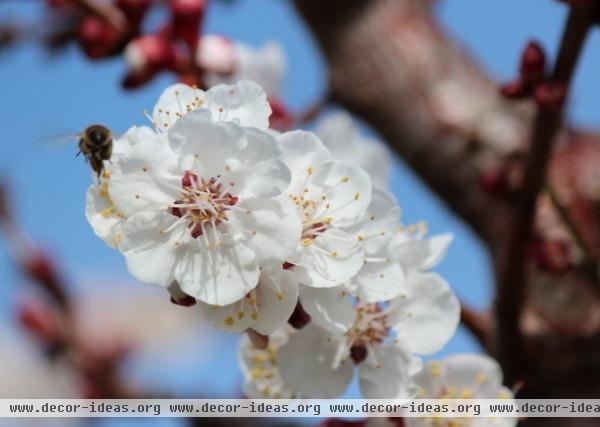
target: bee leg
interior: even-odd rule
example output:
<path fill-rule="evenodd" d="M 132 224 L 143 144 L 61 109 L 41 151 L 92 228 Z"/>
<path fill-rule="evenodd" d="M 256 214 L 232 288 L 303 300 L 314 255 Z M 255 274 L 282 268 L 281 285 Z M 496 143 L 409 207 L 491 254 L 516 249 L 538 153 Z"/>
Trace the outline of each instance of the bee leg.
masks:
<path fill-rule="evenodd" d="M 80 150 L 76 153 L 75 157 L 79 157 L 82 153 L 82 150 Z"/>

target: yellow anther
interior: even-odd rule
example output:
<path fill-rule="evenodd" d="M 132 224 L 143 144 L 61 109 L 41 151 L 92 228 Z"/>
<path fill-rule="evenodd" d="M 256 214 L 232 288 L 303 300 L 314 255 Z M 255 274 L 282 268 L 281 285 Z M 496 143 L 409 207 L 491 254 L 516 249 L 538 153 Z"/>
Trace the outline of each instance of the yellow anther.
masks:
<path fill-rule="evenodd" d="M 341 181 L 343 183 L 345 183 L 349 181 L 349 177 L 346 176 L 342 178 Z"/>
<path fill-rule="evenodd" d="M 432 376 L 436 377 L 440 375 L 441 375 L 441 364 L 438 362 L 432 362 L 430 366 L 430 372 Z"/>
<path fill-rule="evenodd" d="M 478 384 L 482 384 L 487 381 L 488 378 L 486 374 L 482 373 L 478 373 L 476 377 L 476 380 Z"/>
<path fill-rule="evenodd" d="M 108 218 L 114 213 L 115 209 L 115 208 L 111 206 L 101 210 L 100 213 L 103 218 Z"/>
<path fill-rule="evenodd" d="M 258 313 L 256 312 L 252 312 L 251 316 L 252 320 L 257 320 L 258 318 Z"/>
<path fill-rule="evenodd" d="M 332 251 L 331 253 L 330 251 L 330 256 L 335 257 L 339 254 L 338 253 L 337 251 Z"/>
<path fill-rule="evenodd" d="M 469 389 L 464 389 L 461 394 L 461 398 L 464 399 L 469 399 L 473 397 L 473 392 Z"/>
<path fill-rule="evenodd" d="M 235 321 L 234 320 L 232 316 L 228 316 L 225 320 L 225 322 L 224 320 L 225 325 L 229 326 L 233 325 Z"/>
<path fill-rule="evenodd" d="M 362 241 L 364 240 L 364 236 L 360 235 L 358 235 L 357 238 L 358 241 Z"/>
<path fill-rule="evenodd" d="M 282 301 L 284 297 L 283 293 L 279 292 L 277 294 L 277 299 L 281 301 L 281 299 Z"/>
<path fill-rule="evenodd" d="M 309 166 L 306 171 L 307 171 L 308 176 L 309 175 L 312 175 L 314 171 L 314 168 L 311 166 Z"/>
<path fill-rule="evenodd" d="M 244 312 L 242 311 L 238 311 L 237 314 L 237 318 L 241 320 L 244 316 Z"/>
<path fill-rule="evenodd" d="M 359 199 L 360 195 L 360 193 L 356 193 L 354 196 L 354 199 L 357 200 Z"/>
<path fill-rule="evenodd" d="M 302 240 L 302 243 L 304 247 L 308 247 L 312 242 L 312 239 L 308 238 L 306 238 Z"/>

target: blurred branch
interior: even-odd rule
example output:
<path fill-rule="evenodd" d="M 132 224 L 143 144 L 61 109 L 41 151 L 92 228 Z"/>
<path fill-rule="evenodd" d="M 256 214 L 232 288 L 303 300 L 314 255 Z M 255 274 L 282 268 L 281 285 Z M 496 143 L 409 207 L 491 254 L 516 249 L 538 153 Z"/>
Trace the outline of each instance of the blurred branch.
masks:
<path fill-rule="evenodd" d="M 522 335 L 520 323 L 522 309 L 525 299 L 527 280 L 526 274 L 527 250 L 534 222 L 537 197 L 545 181 L 552 148 L 552 144 L 562 124 L 564 101 L 569 91 L 571 79 L 588 32 L 593 22 L 593 13 L 597 6 L 593 1 L 572 5 L 563 35 L 557 60 L 551 78 L 552 82 L 561 86 L 565 97 L 557 104 L 548 106 L 540 105 L 534 121 L 529 154 L 526 164 L 522 186 L 519 191 L 518 199 L 513 207 L 510 227 L 505 249 L 501 253 L 498 265 L 497 293 L 498 343 L 498 353 L 508 378 L 516 379 L 523 369 L 522 350 Z"/>
<path fill-rule="evenodd" d="M 98 16 L 108 23 L 116 30 L 120 33 L 124 33 L 127 25 L 127 21 L 124 15 L 119 8 L 108 2 L 96 0 L 74 0 L 73 3 L 85 12 Z"/>
<path fill-rule="evenodd" d="M 461 302 L 461 311 L 460 316 L 462 324 L 469 330 L 482 346 L 483 348 L 487 348 L 490 344 L 491 339 L 493 338 L 492 332 L 492 320 L 488 314 L 483 312 L 479 312 L 469 307 L 463 302 Z"/>

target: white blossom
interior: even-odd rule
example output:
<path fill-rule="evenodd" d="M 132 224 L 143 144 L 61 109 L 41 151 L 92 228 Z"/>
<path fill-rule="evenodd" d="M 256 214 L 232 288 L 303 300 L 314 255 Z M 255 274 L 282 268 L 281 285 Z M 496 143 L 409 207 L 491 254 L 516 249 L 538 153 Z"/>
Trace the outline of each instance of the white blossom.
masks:
<path fill-rule="evenodd" d="M 337 311 L 324 310 L 324 313 L 336 313 L 336 320 L 311 313 L 312 320 L 309 325 L 290 337 L 289 342 L 281 348 L 279 360 L 283 378 L 297 393 L 311 397 L 332 398 L 342 394 L 351 380 L 355 364 L 357 369 L 362 393 L 366 398 L 411 398 L 416 389 L 411 377 L 420 369 L 421 361 L 415 354 L 427 355 L 437 351 L 450 339 L 458 325 L 459 317 L 459 304 L 446 282 L 435 273 L 413 273 L 407 278 L 403 294 L 388 303 L 380 304 L 346 304 L 347 296 L 341 294 L 336 300 L 335 289 L 327 289 L 329 299 L 337 302 Z M 338 328 L 331 328 L 332 323 Z M 341 317 L 348 322 L 340 321 Z"/>
<path fill-rule="evenodd" d="M 288 261 L 295 266 L 291 269 L 301 285 L 324 288 L 337 286 L 353 277 L 362 267 L 364 260 L 364 252 L 358 240 L 348 231 L 362 219 L 371 200 L 371 184 L 368 174 L 358 167 L 332 159 L 328 151 L 313 133 L 301 131 L 283 133 L 279 138 L 284 161 L 291 171 L 291 182 L 286 191 L 288 198 L 296 207 L 302 221 L 303 229 L 301 237 L 298 241 L 296 254 Z"/>
<path fill-rule="evenodd" d="M 388 187 L 391 174 L 391 155 L 385 144 L 380 141 L 363 137 L 351 116 L 344 112 L 337 112 L 329 115 L 319 123 L 316 132 L 336 159 L 345 161 L 359 166 L 368 172 L 374 184 L 384 188 Z"/>
<path fill-rule="evenodd" d="M 502 371 L 498 363 L 489 356 L 477 354 L 456 354 L 439 361 L 429 361 L 415 378 L 420 387 L 417 397 L 425 399 L 513 399 L 512 391 L 502 385 L 503 379 Z M 508 427 L 516 426 L 517 420 L 513 418 L 448 418 L 408 418 L 404 420 L 408 427 L 451 427 L 455 426 L 472 427 L 485 427 L 489 426 Z"/>
<path fill-rule="evenodd" d="M 125 257 L 129 271 L 139 280 L 167 288 L 176 282 L 183 292 L 208 304 L 227 305 L 242 299 L 257 286 L 261 266 L 280 265 L 295 248 L 301 231 L 296 209 L 282 193 L 289 186 L 290 172 L 281 159 L 281 147 L 266 130 L 270 110 L 264 92 L 254 83 L 242 82 L 234 86 L 220 85 L 206 92 L 182 85 L 173 85 L 162 94 L 153 113 L 153 120 L 158 132 L 132 132 L 130 141 L 105 164 L 106 176 L 97 189 L 92 186 L 90 199 L 94 202 L 99 198 L 115 210 L 118 222 L 108 223 L 98 219 L 98 208 L 105 209 L 100 203 L 88 203 L 88 218 L 98 234 L 111 235 Z"/>

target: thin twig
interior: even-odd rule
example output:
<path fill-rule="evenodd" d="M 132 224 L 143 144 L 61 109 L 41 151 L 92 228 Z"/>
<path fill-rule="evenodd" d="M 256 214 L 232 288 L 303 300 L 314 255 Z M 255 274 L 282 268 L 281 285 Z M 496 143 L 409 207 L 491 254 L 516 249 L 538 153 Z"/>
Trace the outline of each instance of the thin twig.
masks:
<path fill-rule="evenodd" d="M 523 354 L 520 324 L 520 317 L 526 293 L 526 252 L 532 229 L 537 198 L 544 183 L 554 140 L 563 120 L 563 104 L 554 108 L 540 108 L 535 119 L 531 141 L 530 152 L 525 169 L 523 184 L 513 214 L 505 248 L 497 265 L 498 278 L 496 307 L 498 324 L 498 355 L 510 380 L 517 378 L 523 367 Z M 567 95 L 570 82 L 588 32 L 592 24 L 595 10 L 598 6 L 594 1 L 572 5 L 563 35 L 558 56 L 551 78 L 553 82 L 563 85 Z"/>

